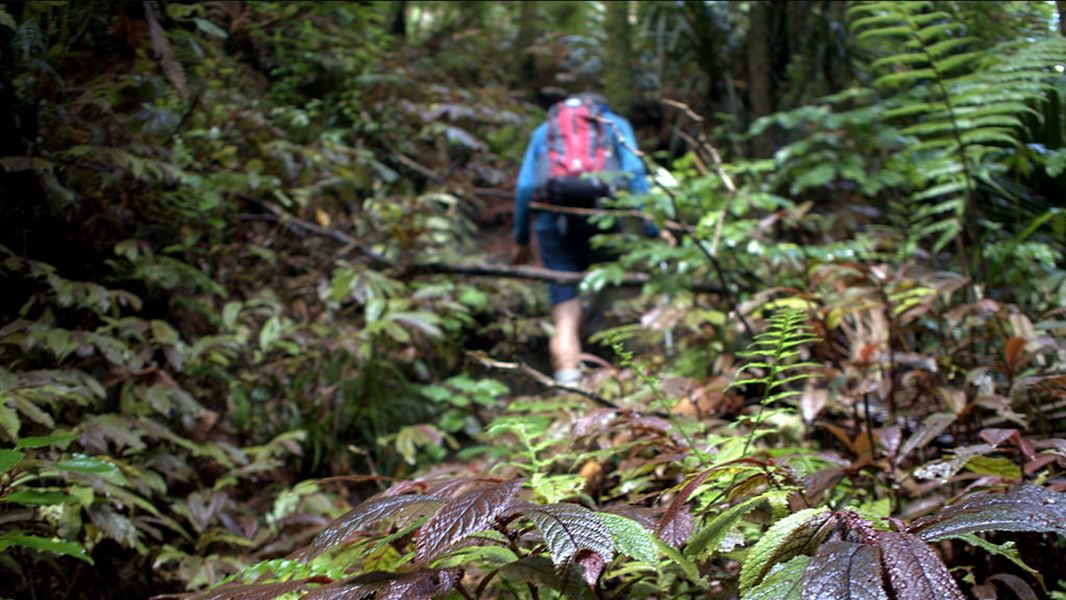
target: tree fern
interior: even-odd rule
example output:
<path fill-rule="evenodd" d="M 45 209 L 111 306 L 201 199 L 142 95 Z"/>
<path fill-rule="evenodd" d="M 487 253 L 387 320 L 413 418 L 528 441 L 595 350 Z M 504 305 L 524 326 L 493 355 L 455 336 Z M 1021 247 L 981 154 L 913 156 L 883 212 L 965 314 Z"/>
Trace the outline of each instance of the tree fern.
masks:
<path fill-rule="evenodd" d="M 995 182 L 995 175 L 1004 171 L 1007 152 L 1019 146 L 1024 116 L 1042 117 L 1031 107 L 1044 97 L 1055 74 L 1053 67 L 1066 59 L 1066 42 L 1059 38 L 979 49 L 980 40 L 966 35 L 963 26 L 929 2 L 870 2 L 851 7 L 849 14 L 858 41 L 873 44 L 880 40 L 888 42 L 893 52 L 871 62 L 874 88 L 884 95 L 890 108 L 885 116 L 900 122 L 902 134 L 911 142 L 899 157 L 913 174 L 917 189 L 894 209 L 897 226 L 903 229 L 906 251 L 931 238 L 934 252 L 956 240 L 963 261 L 980 264 L 980 244 L 978 190 L 1007 195 Z M 966 251 L 976 253 L 968 261 Z"/>

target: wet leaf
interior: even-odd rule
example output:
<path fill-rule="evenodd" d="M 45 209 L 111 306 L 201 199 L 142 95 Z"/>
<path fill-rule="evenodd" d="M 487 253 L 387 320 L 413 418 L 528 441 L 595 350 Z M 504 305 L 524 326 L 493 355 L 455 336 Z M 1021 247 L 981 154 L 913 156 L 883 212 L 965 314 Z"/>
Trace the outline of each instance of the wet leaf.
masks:
<path fill-rule="evenodd" d="M 187 598 L 187 600 L 269 600 L 285 594 L 301 590 L 309 583 L 316 582 L 320 583 L 331 581 L 327 578 L 317 577 L 311 578 L 272 583 L 246 584 L 229 583 L 210 590 L 198 593 Z"/>
<path fill-rule="evenodd" d="M 638 522 L 620 515 L 602 512 L 597 514 L 611 532 L 617 551 L 640 561 L 652 564 L 656 563 L 659 555 L 653 534 Z"/>
<path fill-rule="evenodd" d="M 878 533 L 875 539 L 880 548 L 882 561 L 894 596 L 897 600 L 927 600 L 935 598 L 939 600 L 966 600 L 964 596 L 941 559 L 930 546 L 913 534 L 888 531 Z"/>
<path fill-rule="evenodd" d="M 850 543 L 841 541 L 831 541 L 820 546 L 816 555 L 807 566 L 804 576 L 803 600 L 833 599 L 838 600 L 889 600 L 882 586 L 879 550 L 875 545 Z"/>
<path fill-rule="evenodd" d="M 306 561 L 327 551 L 344 545 L 358 533 L 386 519 L 401 515 L 416 515 L 431 512 L 444 502 L 438 499 L 415 495 L 377 497 L 369 499 L 336 520 L 314 538 L 308 546 L 295 554 Z"/>
<path fill-rule="evenodd" d="M 449 501 L 428 520 L 419 531 L 416 547 L 416 562 L 426 565 L 448 548 L 470 534 L 490 528 L 496 516 L 504 511 L 521 486 L 521 481 L 503 483 L 466 492 Z"/>
<path fill-rule="evenodd" d="M 914 523 L 908 528 L 909 532 L 916 534 L 926 541 L 932 541 L 962 534 L 984 531 L 1008 531 L 1053 532 L 1066 537 L 1066 494 L 1054 492 L 1031 484 L 1026 484 L 1005 494 L 987 494 L 975 496 Z"/>
<path fill-rule="evenodd" d="M 741 600 L 801 600 L 801 594 L 803 587 L 804 571 L 810 559 L 804 555 L 798 555 L 786 562 L 775 565 L 765 577 L 761 583 L 741 596 Z M 821 596 L 818 598 L 830 598 L 827 596 Z"/>
<path fill-rule="evenodd" d="M 607 563 L 613 558 L 614 546 L 610 531 L 599 516 L 588 508 L 576 504 L 563 503 L 536 507 L 525 513 L 541 532 L 554 564 L 558 566 L 570 561 L 579 550 L 589 550 L 599 555 Z"/>
<path fill-rule="evenodd" d="M 956 420 L 956 415 L 949 413 L 934 413 L 925 419 L 921 425 L 904 443 L 896 459 L 898 465 L 905 457 L 918 448 L 926 446 Z"/>
<path fill-rule="evenodd" d="M 828 526 L 835 520 L 833 514 L 822 508 L 813 508 L 799 511 L 775 523 L 750 550 L 742 566 L 739 583 L 742 594 L 759 584 L 772 567 L 779 562 L 786 561 L 799 554 L 812 551 L 828 533 Z"/>
<path fill-rule="evenodd" d="M 459 572 L 456 568 L 442 570 L 418 570 L 410 573 L 398 574 L 379 572 L 366 573 L 357 577 L 317 588 L 304 595 L 302 600 L 356 600 L 373 597 L 377 600 L 428 600 L 435 597 L 442 597 L 458 582 Z"/>

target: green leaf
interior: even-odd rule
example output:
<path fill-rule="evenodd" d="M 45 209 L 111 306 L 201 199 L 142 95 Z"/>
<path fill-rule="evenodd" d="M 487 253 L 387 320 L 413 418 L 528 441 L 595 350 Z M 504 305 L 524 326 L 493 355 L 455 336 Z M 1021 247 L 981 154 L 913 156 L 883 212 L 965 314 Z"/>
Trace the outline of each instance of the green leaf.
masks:
<path fill-rule="evenodd" d="M 23 458 L 24 454 L 12 449 L 0 449 L 0 473 L 4 473 L 19 462 Z"/>
<path fill-rule="evenodd" d="M 54 466 L 62 470 L 87 474 L 97 474 L 117 472 L 118 468 L 112 463 L 95 458 L 81 455 L 71 459 L 55 463 Z"/>
<path fill-rule="evenodd" d="M 696 532 L 685 549 L 685 555 L 697 559 L 709 558 L 710 554 L 714 553 L 730 530 L 738 523 L 743 516 L 758 507 L 766 498 L 761 496 L 745 500 L 729 508 L 717 515 L 704 527 Z"/>
<path fill-rule="evenodd" d="M 741 596 L 741 600 L 800 600 L 803 587 L 803 579 L 804 571 L 810 560 L 809 556 L 798 555 L 786 562 L 775 565 L 759 585 Z"/>
<path fill-rule="evenodd" d="M 751 549 L 743 563 L 739 581 L 742 594 L 759 584 L 774 564 L 788 559 L 814 547 L 828 534 L 828 526 L 834 519 L 833 515 L 824 507 L 801 510 L 775 523 L 759 540 Z"/>
<path fill-rule="evenodd" d="M 17 449 L 34 448 L 38 448 L 56 445 L 64 445 L 77 438 L 77 434 L 73 432 L 56 432 L 46 436 L 35 436 L 25 437 L 19 440 L 16 445 Z"/>
<path fill-rule="evenodd" d="M 274 315 L 264 323 L 259 334 L 259 345 L 261 350 L 266 350 L 280 337 L 281 329 L 281 323 L 279 315 Z"/>
<path fill-rule="evenodd" d="M 20 421 L 17 413 L 3 403 L 2 397 L 0 397 L 0 431 L 4 432 L 9 439 L 13 440 L 17 440 L 20 427 Z"/>
<path fill-rule="evenodd" d="M 611 532 L 617 551 L 644 563 L 654 564 L 659 557 L 655 536 L 649 531 L 637 522 L 629 518 L 614 514 L 613 513 L 596 513 L 607 526 Z"/>
<path fill-rule="evenodd" d="M 6 8 L 2 5 L 0 5 L 0 25 L 1 25 L 10 29 L 13 31 L 17 30 L 17 24 L 11 14 L 7 12 Z"/>
<path fill-rule="evenodd" d="M 13 531 L 0 535 L 0 553 L 11 546 L 15 545 L 39 551 L 46 551 L 73 557 L 87 562 L 92 565 L 93 561 L 82 546 L 76 543 L 24 534 L 19 531 Z"/>
<path fill-rule="evenodd" d="M 73 503 L 78 501 L 76 497 L 60 492 L 32 489 L 22 489 L 7 495 L 0 499 L 2 502 L 21 504 L 27 506 L 41 506 Z"/>
<path fill-rule="evenodd" d="M 1006 558 L 1031 575 L 1039 582 L 1041 586 L 1046 586 L 1043 577 L 1036 569 L 1031 567 L 1023 561 L 1016 547 L 1015 542 L 1009 541 L 998 545 L 973 534 L 960 534 L 949 537 L 961 540 L 971 545 L 982 549 L 990 553 Z"/>

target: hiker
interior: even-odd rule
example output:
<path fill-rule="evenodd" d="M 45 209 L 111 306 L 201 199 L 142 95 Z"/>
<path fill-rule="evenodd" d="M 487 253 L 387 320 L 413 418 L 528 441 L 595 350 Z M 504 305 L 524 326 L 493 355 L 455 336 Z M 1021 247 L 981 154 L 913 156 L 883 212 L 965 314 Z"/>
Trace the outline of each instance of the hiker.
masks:
<path fill-rule="evenodd" d="M 524 264 L 531 259 L 529 225 L 532 202 L 579 208 L 595 208 L 623 186 L 632 194 L 646 193 L 649 188 L 643 163 L 635 153 L 637 147 L 631 125 L 622 117 L 610 111 L 601 95 L 587 93 L 565 99 L 550 107 L 547 120 L 534 131 L 518 175 L 515 203 L 515 243 L 514 264 Z M 572 272 L 584 271 L 593 263 L 612 258 L 591 248 L 589 240 L 598 230 L 583 216 L 542 209 L 535 211 L 534 222 L 540 258 L 547 269 Z M 573 384 L 580 380 L 580 342 L 581 304 L 576 284 L 550 283 L 549 288 L 555 332 L 549 344 L 555 380 L 563 384 Z M 645 233 L 650 236 L 659 233 L 653 223 L 644 222 Z"/>

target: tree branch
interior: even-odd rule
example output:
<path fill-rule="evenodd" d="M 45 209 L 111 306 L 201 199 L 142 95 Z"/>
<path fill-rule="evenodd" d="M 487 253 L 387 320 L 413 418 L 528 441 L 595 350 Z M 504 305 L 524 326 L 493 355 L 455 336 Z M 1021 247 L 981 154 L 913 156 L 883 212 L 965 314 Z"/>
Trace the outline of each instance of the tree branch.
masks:
<path fill-rule="evenodd" d="M 488 368 L 493 369 L 519 372 L 531 378 L 544 387 L 581 395 L 601 406 L 618 410 L 628 410 L 601 396 L 579 387 L 559 383 L 547 375 L 523 363 L 517 362 L 508 362 L 496 360 L 477 352 L 467 352 L 466 357 Z M 652 411 L 652 414 L 669 419 L 669 415 L 660 411 Z"/>

